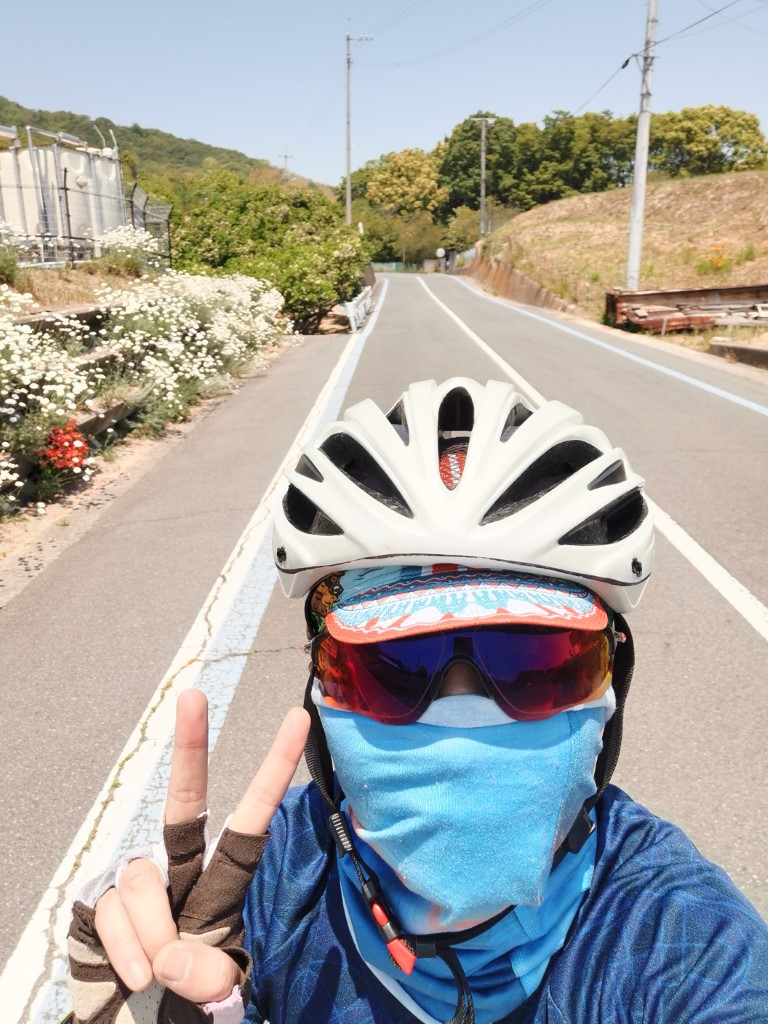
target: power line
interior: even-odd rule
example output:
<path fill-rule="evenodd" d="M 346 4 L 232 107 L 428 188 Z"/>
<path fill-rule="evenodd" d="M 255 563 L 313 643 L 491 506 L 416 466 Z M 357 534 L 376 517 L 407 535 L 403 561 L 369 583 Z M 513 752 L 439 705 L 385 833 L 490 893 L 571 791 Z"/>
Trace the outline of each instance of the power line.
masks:
<path fill-rule="evenodd" d="M 764 8 L 764 4 L 765 0 L 755 0 L 757 6 L 753 7 L 734 17 L 729 17 L 721 16 L 721 20 L 742 30 L 761 35 L 767 35 L 768 33 L 752 26 L 747 26 L 741 23 L 749 17 Z M 715 24 L 701 29 L 697 32 L 690 33 L 692 37 L 718 29 L 721 25 Z M 703 3 L 699 0 L 700 5 L 711 11 L 711 9 L 708 5 Z"/>
<path fill-rule="evenodd" d="M 618 75 L 620 71 L 626 68 L 632 58 L 630 57 L 618 68 L 613 73 L 609 78 L 578 107 L 574 112 L 574 116 L 578 115 L 599 93 L 603 91 L 612 80 Z"/>
<path fill-rule="evenodd" d="M 723 11 L 728 9 L 744 1 L 742 0 L 732 0 L 730 2 L 683 28 L 657 41 L 657 46 L 681 35 L 689 31 L 689 30 L 718 15 Z M 633 56 L 639 56 L 639 54 L 633 54 Z"/>
<path fill-rule="evenodd" d="M 730 2 L 683 28 L 655 42 L 656 47 L 672 39 L 677 38 L 697 26 L 728 9 L 742 2 L 742 0 L 730 0 Z M 638 51 L 631 54 L 596 91 L 575 110 L 574 115 L 579 114 L 616 76 L 620 71 L 625 69 L 631 61 L 644 55 L 644 51 Z"/>
<path fill-rule="evenodd" d="M 403 67 L 422 63 L 448 55 L 473 45 L 504 29 L 553 2 L 553 0 L 534 0 L 536 1 L 516 14 L 492 26 L 480 33 L 444 49 L 414 58 L 391 62 L 359 62 L 362 66 L 384 68 Z"/>
<path fill-rule="evenodd" d="M 371 28 L 371 34 L 380 34 L 389 30 L 415 13 L 429 2 L 429 0 L 408 0 L 402 6 L 393 12 L 381 22 Z"/>

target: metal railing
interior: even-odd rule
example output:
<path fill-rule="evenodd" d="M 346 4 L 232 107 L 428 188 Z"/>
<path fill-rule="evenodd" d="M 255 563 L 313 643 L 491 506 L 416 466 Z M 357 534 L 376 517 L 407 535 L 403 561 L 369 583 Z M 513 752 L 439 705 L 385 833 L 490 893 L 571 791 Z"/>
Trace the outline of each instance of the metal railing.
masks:
<path fill-rule="evenodd" d="M 354 299 L 345 304 L 345 314 L 348 318 L 351 332 L 357 331 L 365 320 L 371 308 L 372 302 L 372 290 L 370 286 L 366 286 Z"/>

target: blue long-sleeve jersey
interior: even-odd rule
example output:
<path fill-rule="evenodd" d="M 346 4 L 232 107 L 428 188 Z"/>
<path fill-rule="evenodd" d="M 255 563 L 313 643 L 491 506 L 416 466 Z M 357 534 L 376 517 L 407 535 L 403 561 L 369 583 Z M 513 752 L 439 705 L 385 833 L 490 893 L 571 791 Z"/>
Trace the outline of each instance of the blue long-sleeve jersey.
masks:
<path fill-rule="evenodd" d="M 539 989 L 526 1003 L 504 1019 L 504 1024 L 766 1024 L 768 1020 L 768 926 L 721 869 L 704 859 L 678 827 L 657 818 L 616 787 L 609 787 L 597 806 L 598 848 L 593 884 L 576 917 L 564 948 L 554 957 Z M 346 922 L 341 898 L 335 847 L 326 823 L 328 813 L 314 785 L 290 790 L 271 826 L 272 838 L 249 891 L 246 913 L 247 945 L 254 958 L 254 987 L 246 1021 L 276 1024 L 414 1024 L 415 1018 L 375 977 L 359 955 Z"/>

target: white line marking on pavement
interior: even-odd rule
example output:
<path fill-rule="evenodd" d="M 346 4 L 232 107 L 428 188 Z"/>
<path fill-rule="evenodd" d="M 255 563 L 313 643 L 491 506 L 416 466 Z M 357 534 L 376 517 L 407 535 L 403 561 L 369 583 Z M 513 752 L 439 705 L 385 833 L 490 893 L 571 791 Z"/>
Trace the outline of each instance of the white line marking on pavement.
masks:
<path fill-rule="evenodd" d="M 652 512 L 655 526 L 666 538 L 764 639 L 768 641 L 768 608 L 722 566 L 669 515 L 650 499 L 646 499 Z"/>
<path fill-rule="evenodd" d="M 382 295 L 363 332 L 352 335 L 217 580 L 182 645 L 123 750 L 111 774 L 78 831 L 0 977 L 0 999 L 4 1024 L 55 1024 L 71 1007 L 65 984 L 66 966 L 64 951 L 72 899 L 84 881 L 115 860 L 121 852 L 157 841 L 170 763 L 175 699 L 182 690 L 195 686 L 205 691 L 211 706 L 209 744 L 212 752 L 278 576 L 271 555 L 270 529 L 273 510 L 282 493 L 281 483 L 286 470 L 294 465 L 303 447 L 326 422 L 338 417 L 349 383 L 387 292 L 386 280 Z"/>
<path fill-rule="evenodd" d="M 482 300 L 500 305 L 514 313 L 531 318 L 610 352 L 615 355 L 632 361 L 712 394 L 762 415 L 768 416 L 768 407 L 702 381 L 620 348 L 551 319 L 518 306 L 478 292 L 462 280 L 461 284 Z"/>
<path fill-rule="evenodd" d="M 768 640 L 768 608 L 711 556 L 667 513 L 648 498 L 649 505 L 652 509 L 655 527 L 721 595 L 764 639 Z M 420 278 L 419 281 L 431 297 L 478 346 L 500 366 L 518 388 L 530 397 L 534 404 L 541 405 L 547 400 L 515 371 L 482 339 L 451 310 L 433 294 Z"/>
<path fill-rule="evenodd" d="M 501 357 L 444 303 L 433 293 L 422 279 L 418 277 L 418 281 L 430 297 L 460 328 L 463 332 L 475 342 L 487 356 L 495 362 L 520 390 L 530 399 L 533 404 L 542 405 L 546 400 L 542 394 L 512 369 L 508 363 Z"/>

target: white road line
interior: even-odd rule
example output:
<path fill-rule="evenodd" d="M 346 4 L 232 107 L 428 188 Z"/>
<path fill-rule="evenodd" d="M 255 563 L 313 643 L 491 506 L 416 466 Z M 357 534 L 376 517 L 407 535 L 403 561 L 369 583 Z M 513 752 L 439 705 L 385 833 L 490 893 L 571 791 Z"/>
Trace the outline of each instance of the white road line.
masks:
<path fill-rule="evenodd" d="M 685 383 L 762 415 L 768 416 L 768 406 L 762 405 L 725 390 L 709 384 L 613 345 L 539 314 L 496 298 L 478 292 L 464 281 L 459 280 L 461 284 L 479 298 L 502 306 L 512 312 L 538 321 L 586 342 L 608 351 L 619 357 L 627 359 Z"/>
<path fill-rule="evenodd" d="M 768 640 L 768 608 L 709 554 L 668 514 L 655 503 L 649 500 L 649 505 L 652 509 L 655 527 L 721 595 L 764 639 Z M 422 279 L 418 280 L 431 297 L 461 329 L 472 340 L 502 369 L 522 392 L 530 397 L 534 405 L 542 405 L 547 399 L 515 371 L 481 338 L 438 298 L 431 291 Z M 578 333 L 540 317 L 544 322 L 570 333 Z M 612 347 L 598 342 L 603 347 Z M 585 335 L 579 335 L 593 341 Z M 623 354 L 620 350 L 611 350 Z"/>
<path fill-rule="evenodd" d="M 83 882 L 114 860 L 120 851 L 157 840 L 169 766 L 176 695 L 193 685 L 206 691 L 212 709 L 208 743 L 213 750 L 278 575 L 271 554 L 270 526 L 274 507 L 281 496 L 284 472 L 296 463 L 300 450 L 325 423 L 337 417 L 367 337 L 373 328 L 388 288 L 386 281 L 379 303 L 362 333 L 352 335 L 218 578 L 183 643 L 122 752 L 112 772 L 82 824 L 0 976 L 0 999 L 4 1024 L 54 1024 L 71 1006 L 65 986 L 66 964 L 63 953 L 73 897 Z"/>
<path fill-rule="evenodd" d="M 768 608 L 722 566 L 671 517 L 655 503 L 648 499 L 648 504 L 652 511 L 655 526 L 666 538 L 764 639 L 768 641 Z"/>
<path fill-rule="evenodd" d="M 534 405 L 542 405 L 547 399 L 523 378 L 501 357 L 443 302 L 433 293 L 422 279 L 418 278 L 419 283 L 431 298 L 461 329 L 464 333 L 474 341 L 489 358 L 496 363 L 518 388 Z"/>

